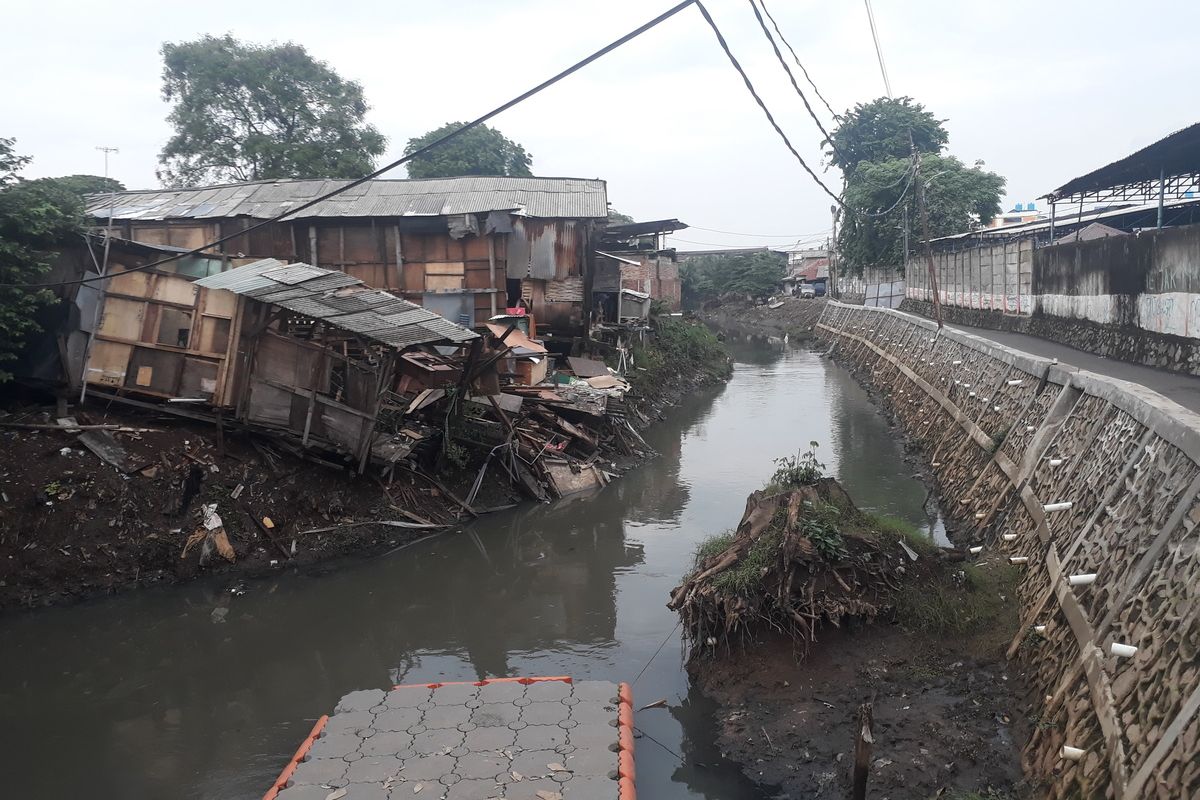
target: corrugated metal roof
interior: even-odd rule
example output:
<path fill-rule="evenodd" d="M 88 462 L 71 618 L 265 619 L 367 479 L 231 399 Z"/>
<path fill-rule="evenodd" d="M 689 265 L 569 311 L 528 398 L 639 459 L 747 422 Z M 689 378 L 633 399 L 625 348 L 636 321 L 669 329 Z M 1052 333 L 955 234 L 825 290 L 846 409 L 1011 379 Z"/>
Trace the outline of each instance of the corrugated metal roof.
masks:
<path fill-rule="evenodd" d="M 459 344 L 476 338 L 477 334 L 430 311 L 383 291 L 369 288 L 361 281 L 343 273 L 299 263 L 286 265 L 275 259 L 265 259 L 195 281 L 197 286 L 213 289 L 224 289 L 284 308 L 307 317 L 321 320 L 335 327 L 361 334 L 378 342 L 401 349 L 420 344 L 450 343 Z"/>
<path fill-rule="evenodd" d="M 471 176 L 423 180 L 372 180 L 298 213 L 294 218 L 331 217 L 431 217 L 506 210 L 538 218 L 607 218 L 606 184 L 603 180 L 568 178 L 528 178 Z M 271 218 L 346 184 L 349 180 L 280 180 L 188 189 L 135 191 L 90 196 L 87 213 L 107 220 L 111 205 L 114 220 L 206 219 L 245 216 L 260 219 Z"/>

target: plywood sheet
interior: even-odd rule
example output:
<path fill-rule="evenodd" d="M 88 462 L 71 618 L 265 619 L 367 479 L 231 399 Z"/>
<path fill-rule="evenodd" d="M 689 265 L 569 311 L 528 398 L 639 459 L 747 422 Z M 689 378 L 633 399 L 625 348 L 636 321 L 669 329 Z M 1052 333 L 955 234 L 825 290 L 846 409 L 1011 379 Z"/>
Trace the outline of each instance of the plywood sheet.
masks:
<path fill-rule="evenodd" d="M 426 274 L 425 279 L 425 289 L 429 291 L 443 291 L 460 290 L 464 288 L 464 278 L 462 274 L 454 275 L 430 274 Z"/>
<path fill-rule="evenodd" d="M 161 301 L 187 305 L 195 305 L 197 290 L 192 281 L 180 277 L 160 275 L 156 277 L 153 293 L 153 298 Z"/>
<path fill-rule="evenodd" d="M 104 336 L 136 341 L 140 339 L 147 304 L 143 302 L 115 297 L 107 297 L 101 319 L 99 333 Z"/>
<path fill-rule="evenodd" d="M 236 310 L 238 296 L 227 290 L 219 289 L 202 290 L 204 296 L 203 307 L 203 313 L 210 316 L 216 316 L 232 318 Z"/>
<path fill-rule="evenodd" d="M 114 275 L 108 283 L 108 291 L 112 293 L 143 297 L 147 296 L 148 290 L 149 275 L 145 272 L 122 272 Z"/>
<path fill-rule="evenodd" d="M 148 389 L 161 394 L 172 395 L 176 394 L 184 357 L 181 353 L 140 347 L 135 347 L 129 361 L 128 371 L 126 375 L 125 386 L 134 389 Z"/>
<path fill-rule="evenodd" d="M 132 347 L 125 344 L 96 340 L 93 345 L 88 363 L 87 374 L 87 382 L 109 386 L 120 386 L 124 384 Z"/>

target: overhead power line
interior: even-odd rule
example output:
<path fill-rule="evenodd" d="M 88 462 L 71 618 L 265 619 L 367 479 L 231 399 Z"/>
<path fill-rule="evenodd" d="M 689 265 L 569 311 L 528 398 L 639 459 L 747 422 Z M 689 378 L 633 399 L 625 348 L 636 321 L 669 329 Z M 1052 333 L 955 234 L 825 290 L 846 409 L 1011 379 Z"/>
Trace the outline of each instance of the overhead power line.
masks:
<path fill-rule="evenodd" d="M 762 10 L 771 22 L 779 38 L 784 44 L 792 55 L 795 62 L 814 91 L 816 95 L 825 106 L 835 121 L 840 120 L 840 116 L 834 110 L 830 104 L 822 94 L 799 59 L 795 51 L 782 33 L 778 24 L 767 7 L 764 0 L 759 0 Z"/>
<path fill-rule="evenodd" d="M 723 35 L 701 0 L 694 0 L 696 6 L 714 33 L 720 46 L 737 72 L 742 78 L 747 89 L 788 149 L 816 184 L 841 207 L 842 201 L 820 178 L 809 166 L 788 138 L 756 90 L 746 72 L 731 51 Z"/>
<path fill-rule="evenodd" d="M 832 137 L 814 111 L 805 94 L 802 90 L 781 52 L 757 5 L 756 0 L 748 0 L 763 34 L 767 38 L 778 61 L 787 75 L 794 89 L 802 101 L 808 113 L 836 154 L 840 157 L 841 153 L 834 142 Z"/>
<path fill-rule="evenodd" d="M 362 177 L 278 215 L 185 252 L 178 253 L 162 259 L 127 270 L 129 272 L 146 270 L 190 256 L 203 255 L 205 251 L 268 225 L 276 223 L 384 174 L 420 156 L 478 126 L 546 89 L 665 21 L 694 3 L 698 5 L 700 0 L 684 0 L 668 10 L 529 90 L 432 142 Z M 105 279 L 110 276 L 98 276 L 90 278 L 35 284 L 0 283 L 0 287 L 45 288 L 91 283 Z"/>
<path fill-rule="evenodd" d="M 827 234 L 828 230 L 797 234 L 787 234 L 783 235 L 775 234 L 753 234 L 714 229 L 693 225 L 689 225 L 687 229 L 691 229 L 728 235 L 743 236 L 755 238 L 769 238 L 796 239 Z"/>
<path fill-rule="evenodd" d="M 889 98 L 892 97 L 892 91 L 880 43 L 870 0 L 864 0 L 868 18 L 871 33 L 886 92 Z"/>

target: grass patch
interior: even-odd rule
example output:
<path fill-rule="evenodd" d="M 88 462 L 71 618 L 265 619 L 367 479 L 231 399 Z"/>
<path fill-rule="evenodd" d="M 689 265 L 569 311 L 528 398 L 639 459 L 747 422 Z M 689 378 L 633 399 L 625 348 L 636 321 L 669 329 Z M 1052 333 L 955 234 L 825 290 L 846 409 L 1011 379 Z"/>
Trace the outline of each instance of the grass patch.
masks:
<path fill-rule="evenodd" d="M 981 565 L 968 564 L 952 574 L 951 580 L 931 581 L 905 588 L 896 598 L 896 614 L 902 624 L 922 632 L 944 636 L 972 634 L 990 627 L 997 627 L 1003 618 L 1013 616 L 1015 607 L 1013 599 L 1020 571 L 1008 565 Z"/>
<path fill-rule="evenodd" d="M 891 516 L 867 513 L 868 525 L 880 535 L 890 539 L 897 538 L 901 539 L 911 548 L 919 554 L 931 554 L 938 549 L 929 535 L 907 521 Z"/>
<path fill-rule="evenodd" d="M 747 594 L 760 586 L 763 577 L 778 556 L 778 552 L 782 541 L 782 534 L 778 529 L 770 528 L 761 533 L 751 546 L 745 556 L 732 566 L 713 577 L 713 586 L 722 592 Z"/>
<path fill-rule="evenodd" d="M 719 380 L 727 378 L 731 371 L 729 353 L 725 346 L 710 329 L 702 324 L 689 322 L 677 317 L 657 317 L 653 322 L 654 334 L 645 345 L 635 344 L 633 350 L 634 363 L 647 371 L 632 370 L 628 377 L 631 382 L 652 386 L 657 382 L 674 376 L 700 373 L 708 380 Z"/>
<path fill-rule="evenodd" d="M 725 551 L 733 542 L 735 537 L 734 532 L 730 530 L 703 540 L 697 547 L 694 558 L 696 568 L 705 560 Z"/>

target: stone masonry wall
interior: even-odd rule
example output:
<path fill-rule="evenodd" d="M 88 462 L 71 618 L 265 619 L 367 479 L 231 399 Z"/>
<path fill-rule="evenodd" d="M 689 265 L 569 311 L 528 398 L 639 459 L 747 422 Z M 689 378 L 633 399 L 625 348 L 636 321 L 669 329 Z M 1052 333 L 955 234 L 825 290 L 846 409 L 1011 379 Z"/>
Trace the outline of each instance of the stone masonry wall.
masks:
<path fill-rule="evenodd" d="M 938 481 L 944 508 L 983 556 L 1013 559 L 1025 573 L 1018 591 L 1022 623 L 1008 655 L 1023 662 L 1044 697 L 1028 713 L 1038 721 L 1023 757 L 1028 774 L 1043 783 L 1046 798 L 1200 798 L 1200 530 L 1200 417 L 1144 388 L 1017 352 L 972 335 L 938 329 L 932 321 L 900 312 L 830 302 L 822 316 L 817 333 L 831 343 L 833 358 L 850 363 L 924 452 Z M 1114 655 L 1113 644 L 1137 647 L 1133 656 Z M 1077 759 L 1064 757 L 1064 745 L 1084 751 Z"/>

